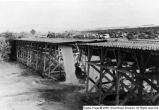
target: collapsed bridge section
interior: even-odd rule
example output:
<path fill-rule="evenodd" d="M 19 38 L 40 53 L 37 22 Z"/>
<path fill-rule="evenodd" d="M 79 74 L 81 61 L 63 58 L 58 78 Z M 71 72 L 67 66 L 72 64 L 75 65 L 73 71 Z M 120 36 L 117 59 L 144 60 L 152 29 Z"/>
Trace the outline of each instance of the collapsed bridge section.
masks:
<path fill-rule="evenodd" d="M 16 60 L 37 71 L 43 77 L 47 77 L 57 80 L 63 76 L 64 80 L 69 83 L 74 83 L 72 84 L 78 83 L 75 74 L 75 68 L 74 63 L 75 65 L 74 57 L 74 53 L 78 52 L 78 49 L 76 49 L 77 45 L 76 44 L 78 43 L 85 42 L 96 42 L 96 40 L 84 40 L 57 38 L 29 38 L 25 38 L 21 39 L 15 40 L 16 52 Z"/>

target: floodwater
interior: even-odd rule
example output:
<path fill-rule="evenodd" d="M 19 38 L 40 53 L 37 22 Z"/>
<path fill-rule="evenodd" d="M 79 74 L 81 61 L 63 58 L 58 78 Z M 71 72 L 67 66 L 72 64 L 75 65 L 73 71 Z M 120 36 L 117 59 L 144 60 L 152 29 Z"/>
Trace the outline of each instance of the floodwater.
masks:
<path fill-rule="evenodd" d="M 58 82 L 56 82 L 51 79 L 44 79 L 40 77 L 37 73 L 18 63 L 9 63 L 1 62 L 0 65 L 0 110 L 82 110 L 84 103 L 82 97 L 84 97 L 84 93 L 78 91 L 82 91 L 85 87 L 62 84 Z"/>

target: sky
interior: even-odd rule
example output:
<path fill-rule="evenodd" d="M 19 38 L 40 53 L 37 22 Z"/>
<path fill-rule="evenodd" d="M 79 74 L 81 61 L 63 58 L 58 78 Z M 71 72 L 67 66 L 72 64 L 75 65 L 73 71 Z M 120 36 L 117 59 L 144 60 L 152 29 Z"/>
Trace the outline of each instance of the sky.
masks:
<path fill-rule="evenodd" d="M 159 25 L 159 0 L 0 0 L 0 32 L 7 31 L 21 32 L 22 31 L 29 31 L 33 29 L 40 32 L 46 32 L 50 31 L 57 32 L 67 30 L 83 30 L 101 28 L 113 27 L 128 26 L 135 26 L 148 25 L 152 24 L 155 25 Z"/>

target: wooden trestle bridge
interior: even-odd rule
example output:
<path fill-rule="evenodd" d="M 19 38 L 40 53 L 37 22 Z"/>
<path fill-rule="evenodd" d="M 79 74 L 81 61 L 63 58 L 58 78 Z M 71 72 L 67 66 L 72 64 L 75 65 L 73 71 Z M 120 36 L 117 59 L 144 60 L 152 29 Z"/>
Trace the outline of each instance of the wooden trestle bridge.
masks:
<path fill-rule="evenodd" d="M 58 74 L 64 74 L 63 58 L 61 53 L 60 46 L 66 46 L 73 47 L 73 52 L 80 52 L 79 56 L 82 54 L 86 56 L 85 62 L 86 62 L 85 68 L 86 68 L 84 72 L 87 74 L 86 87 L 86 92 L 89 97 L 95 96 L 100 104 L 104 104 L 108 102 L 107 97 L 114 94 L 115 98 L 115 102 L 114 104 L 118 105 L 122 105 L 127 104 L 130 102 L 137 102 L 134 104 L 138 105 L 147 104 L 154 104 L 157 102 L 159 90 L 159 41 L 153 40 L 126 40 L 116 39 L 94 40 L 61 39 L 55 38 L 41 38 L 37 39 L 27 39 L 15 40 L 16 46 L 16 60 L 40 72 L 44 75 L 52 78 L 57 80 L 57 77 L 54 77 Z M 94 59 L 94 56 L 99 58 Z"/>

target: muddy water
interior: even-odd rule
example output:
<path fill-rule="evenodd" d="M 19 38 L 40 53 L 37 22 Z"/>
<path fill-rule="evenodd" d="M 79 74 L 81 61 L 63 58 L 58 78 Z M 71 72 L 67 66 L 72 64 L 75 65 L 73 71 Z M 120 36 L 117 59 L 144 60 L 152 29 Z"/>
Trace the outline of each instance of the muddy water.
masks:
<path fill-rule="evenodd" d="M 65 85 L 54 81 L 50 79 L 44 79 L 40 77 L 37 73 L 30 70 L 24 66 L 17 63 L 0 63 L 0 110 L 82 110 L 82 109 L 84 102 L 83 103 L 81 96 L 82 98 L 84 94 L 80 92 L 84 87 L 78 86 Z"/>

